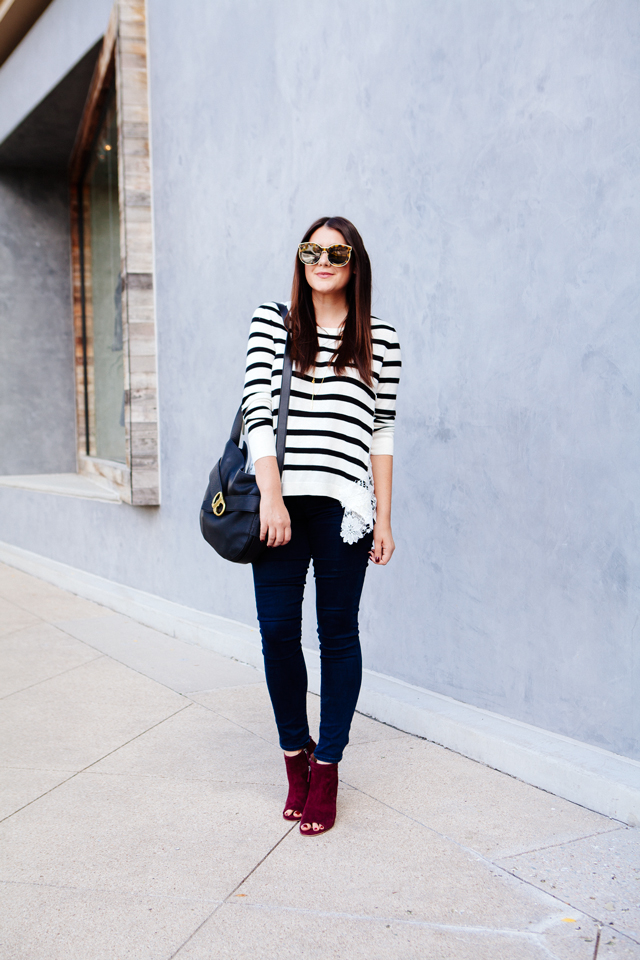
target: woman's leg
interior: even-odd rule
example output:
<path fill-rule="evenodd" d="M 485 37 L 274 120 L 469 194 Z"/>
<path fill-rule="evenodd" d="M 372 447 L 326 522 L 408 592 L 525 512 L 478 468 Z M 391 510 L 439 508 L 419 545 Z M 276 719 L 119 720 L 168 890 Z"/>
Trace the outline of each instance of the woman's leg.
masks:
<path fill-rule="evenodd" d="M 340 535 L 343 511 L 339 502 L 330 498 L 317 497 L 314 511 L 309 510 L 308 530 L 316 583 L 316 599 L 321 665 L 321 717 L 319 742 L 314 754 L 317 759 L 326 763 L 338 763 L 349 738 L 349 732 L 361 685 L 362 663 L 358 624 L 358 611 L 373 535 L 367 535 L 355 544 L 345 544 Z"/>
<path fill-rule="evenodd" d="M 304 512 L 296 507 L 296 498 L 286 498 L 293 528 L 290 542 L 284 546 L 267 549 L 253 565 L 253 572 L 257 611 L 261 631 L 266 679 L 278 729 L 281 749 L 294 752 L 308 744 L 309 734 L 306 706 L 307 688 L 307 672 L 301 645 L 302 603 L 310 555 Z"/>

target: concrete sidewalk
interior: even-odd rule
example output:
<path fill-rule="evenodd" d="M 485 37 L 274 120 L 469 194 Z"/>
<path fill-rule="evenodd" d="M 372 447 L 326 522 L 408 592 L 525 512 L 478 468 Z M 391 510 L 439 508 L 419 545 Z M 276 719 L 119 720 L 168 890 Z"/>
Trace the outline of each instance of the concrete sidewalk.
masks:
<path fill-rule="evenodd" d="M 357 714 L 341 771 L 338 822 L 326 837 L 306 839 L 283 820 L 284 770 L 262 674 L 254 669 L 174 639 L 11 568 L 0 565 L 0 849 L 0 957 L 4 960 L 260 960 L 413 960 L 544 960 L 592 960 L 601 923 L 598 958 L 640 958 L 640 832 L 369 718 Z M 318 699 L 310 696 L 310 712 L 317 732 Z"/>

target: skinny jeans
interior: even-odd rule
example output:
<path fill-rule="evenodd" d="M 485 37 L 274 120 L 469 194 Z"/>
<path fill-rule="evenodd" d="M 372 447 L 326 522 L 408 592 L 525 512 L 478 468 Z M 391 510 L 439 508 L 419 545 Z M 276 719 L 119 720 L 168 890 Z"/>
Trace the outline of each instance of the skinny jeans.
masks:
<path fill-rule="evenodd" d="M 299 750 L 309 742 L 309 730 L 306 705 L 307 673 L 301 645 L 302 604 L 308 567 L 312 559 L 316 586 L 316 605 L 321 668 L 321 708 L 319 742 L 315 752 L 317 759 L 330 763 L 339 763 L 349 738 L 349 732 L 361 685 L 362 663 L 358 624 L 359 605 L 373 537 L 369 533 L 354 544 L 345 544 L 340 535 L 344 507 L 336 499 L 322 496 L 293 496 L 284 498 L 291 520 L 291 540 L 284 546 L 267 548 L 253 564 L 253 571 L 257 613 L 260 626 L 267 684 L 276 719 L 281 749 L 289 751 Z"/>

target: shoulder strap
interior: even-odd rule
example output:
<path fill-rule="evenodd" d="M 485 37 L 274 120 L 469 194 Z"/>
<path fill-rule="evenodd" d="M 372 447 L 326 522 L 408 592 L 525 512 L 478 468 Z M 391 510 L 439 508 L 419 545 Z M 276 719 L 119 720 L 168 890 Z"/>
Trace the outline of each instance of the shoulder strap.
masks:
<path fill-rule="evenodd" d="M 278 422 L 276 436 L 276 454 L 280 475 L 283 470 L 289 405 L 291 384 L 292 364 L 290 353 L 290 334 L 287 329 L 287 333 L 283 363 L 282 380 L 278 412 Z M 243 419 L 242 406 L 240 406 L 236 415 L 229 438 L 239 445 Z M 278 308 L 286 328 L 286 321 L 288 310 L 285 304 L 277 303 Z"/>
<path fill-rule="evenodd" d="M 238 410 L 231 430 L 230 439 L 237 445 L 239 445 L 242 428 L 243 419 L 242 404 Z"/>
<path fill-rule="evenodd" d="M 282 475 L 284 461 L 287 425 L 291 386 L 292 364 L 290 352 L 291 344 L 290 334 L 287 328 L 287 333 L 283 363 L 282 379 L 278 413 L 278 420 L 276 436 L 276 453 L 279 471 Z M 278 303 L 277 305 L 286 328 L 287 324 L 288 309 L 285 304 Z"/>

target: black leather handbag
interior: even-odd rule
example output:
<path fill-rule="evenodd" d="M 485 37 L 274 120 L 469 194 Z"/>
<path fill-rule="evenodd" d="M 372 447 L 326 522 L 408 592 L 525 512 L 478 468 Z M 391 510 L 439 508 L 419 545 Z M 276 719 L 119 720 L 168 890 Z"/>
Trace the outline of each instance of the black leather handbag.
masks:
<path fill-rule="evenodd" d="M 208 485 L 200 513 L 200 524 L 203 537 L 223 558 L 235 563 L 252 563 L 266 547 L 266 541 L 260 541 L 260 492 L 254 475 L 247 472 L 249 453 L 246 442 L 240 447 L 243 414 L 241 405 L 236 415 L 230 435 L 222 456 L 210 473 Z M 276 436 L 276 449 L 278 466 L 281 475 L 283 469 L 292 369 L 290 350 L 290 335 L 286 340 Z M 288 310 L 284 304 L 276 304 L 285 322 Z"/>

